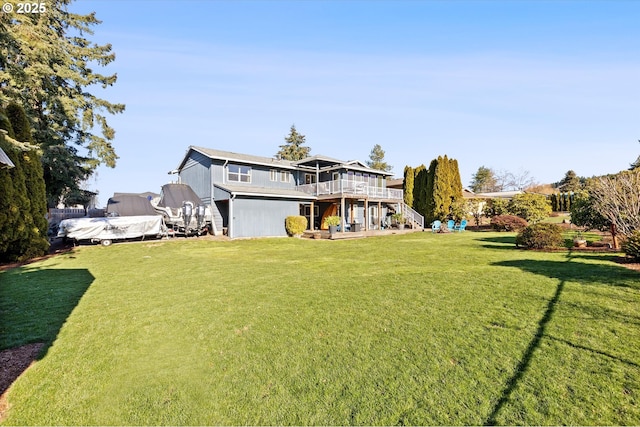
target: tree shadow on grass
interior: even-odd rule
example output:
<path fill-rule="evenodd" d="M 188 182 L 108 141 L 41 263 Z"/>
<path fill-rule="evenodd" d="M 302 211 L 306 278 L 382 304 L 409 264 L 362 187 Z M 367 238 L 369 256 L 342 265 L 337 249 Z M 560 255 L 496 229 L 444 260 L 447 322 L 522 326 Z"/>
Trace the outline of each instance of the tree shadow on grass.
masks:
<path fill-rule="evenodd" d="M 86 269 L 41 269 L 24 266 L 0 272 L 0 348 L 4 366 L 0 370 L 0 396 L 29 365 L 33 361 L 43 356 L 54 341 L 69 316 L 94 280 L 92 274 Z"/>
<path fill-rule="evenodd" d="M 507 382 L 500 398 L 485 422 L 486 425 L 497 425 L 497 417 L 501 409 L 508 401 L 511 395 L 529 367 L 535 350 L 539 347 L 542 339 L 546 334 L 546 329 L 554 314 L 566 283 L 571 282 L 578 282 L 584 285 L 602 285 L 631 288 L 636 290 L 640 288 L 639 273 L 615 265 L 599 264 L 586 264 L 578 262 L 574 262 L 570 252 L 565 261 L 527 260 L 511 260 L 494 263 L 494 265 L 508 267 L 516 267 L 526 272 L 537 274 L 559 280 L 555 293 L 548 303 L 545 311 L 538 324 L 538 328 L 523 355 L 512 376 Z M 583 349 L 595 352 L 597 350 L 584 348 Z M 616 357 L 607 353 L 607 357 Z M 579 347 L 573 343 L 573 347 Z"/>
<path fill-rule="evenodd" d="M 486 242 L 486 244 L 483 244 L 482 247 L 490 249 L 508 250 L 512 250 L 516 249 L 515 242 L 515 236 L 511 235 L 507 236 L 486 237 L 474 239 L 481 242 Z"/>

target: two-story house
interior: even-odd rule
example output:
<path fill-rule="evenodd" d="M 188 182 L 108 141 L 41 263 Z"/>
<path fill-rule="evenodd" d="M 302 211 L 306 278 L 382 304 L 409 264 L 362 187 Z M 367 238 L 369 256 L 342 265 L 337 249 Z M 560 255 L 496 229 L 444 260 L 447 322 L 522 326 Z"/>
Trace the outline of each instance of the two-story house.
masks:
<path fill-rule="evenodd" d="M 351 224 L 364 230 L 381 228 L 385 226 L 387 216 L 393 212 L 405 212 L 402 190 L 386 188 L 386 179 L 391 173 L 373 169 L 358 161 L 343 161 L 323 156 L 313 156 L 297 161 L 291 161 L 191 146 L 187 151 L 177 170 L 180 182 L 190 185 L 204 203 L 211 206 L 216 230 L 226 229 L 231 238 L 246 237 L 285 236 L 284 218 L 291 215 L 303 215 L 307 217 L 310 229 L 325 229 L 324 218 L 329 215 L 338 215 L 342 217 L 342 231 Z"/>

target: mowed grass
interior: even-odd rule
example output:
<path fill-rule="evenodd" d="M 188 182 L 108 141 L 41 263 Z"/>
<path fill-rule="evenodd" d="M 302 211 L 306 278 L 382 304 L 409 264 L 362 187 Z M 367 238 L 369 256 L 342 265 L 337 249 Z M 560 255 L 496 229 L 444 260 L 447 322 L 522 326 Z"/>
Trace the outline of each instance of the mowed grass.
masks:
<path fill-rule="evenodd" d="M 585 425 L 640 424 L 640 274 L 617 265 L 608 254 L 516 251 L 513 234 L 469 232 L 444 235 L 427 232 L 347 241 L 272 239 L 233 241 L 176 240 L 77 248 L 71 253 L 0 273 L 0 306 L 2 314 L 0 349 L 31 342 L 47 342 L 47 352 L 9 389 L 6 425 L 395 425 L 564 424 Z"/>

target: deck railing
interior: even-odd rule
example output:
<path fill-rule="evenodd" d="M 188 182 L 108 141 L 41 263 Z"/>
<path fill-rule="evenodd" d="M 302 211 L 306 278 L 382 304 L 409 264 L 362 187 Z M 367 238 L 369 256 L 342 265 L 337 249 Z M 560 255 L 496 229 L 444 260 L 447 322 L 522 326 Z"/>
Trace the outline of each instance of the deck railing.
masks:
<path fill-rule="evenodd" d="M 367 185 L 369 183 L 349 180 L 335 180 L 331 181 L 296 186 L 298 190 L 312 195 L 318 196 L 322 195 L 345 194 L 361 195 L 373 198 L 403 201 L 403 191 L 398 189 L 391 189 Z"/>

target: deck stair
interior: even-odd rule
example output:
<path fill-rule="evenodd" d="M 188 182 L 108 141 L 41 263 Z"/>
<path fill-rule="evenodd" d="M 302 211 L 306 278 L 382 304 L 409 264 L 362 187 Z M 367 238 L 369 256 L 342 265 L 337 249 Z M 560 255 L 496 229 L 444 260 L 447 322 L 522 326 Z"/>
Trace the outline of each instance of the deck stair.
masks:
<path fill-rule="evenodd" d="M 405 203 L 402 203 L 401 207 L 401 211 L 407 222 L 412 228 L 417 229 L 424 230 L 424 217 Z"/>

